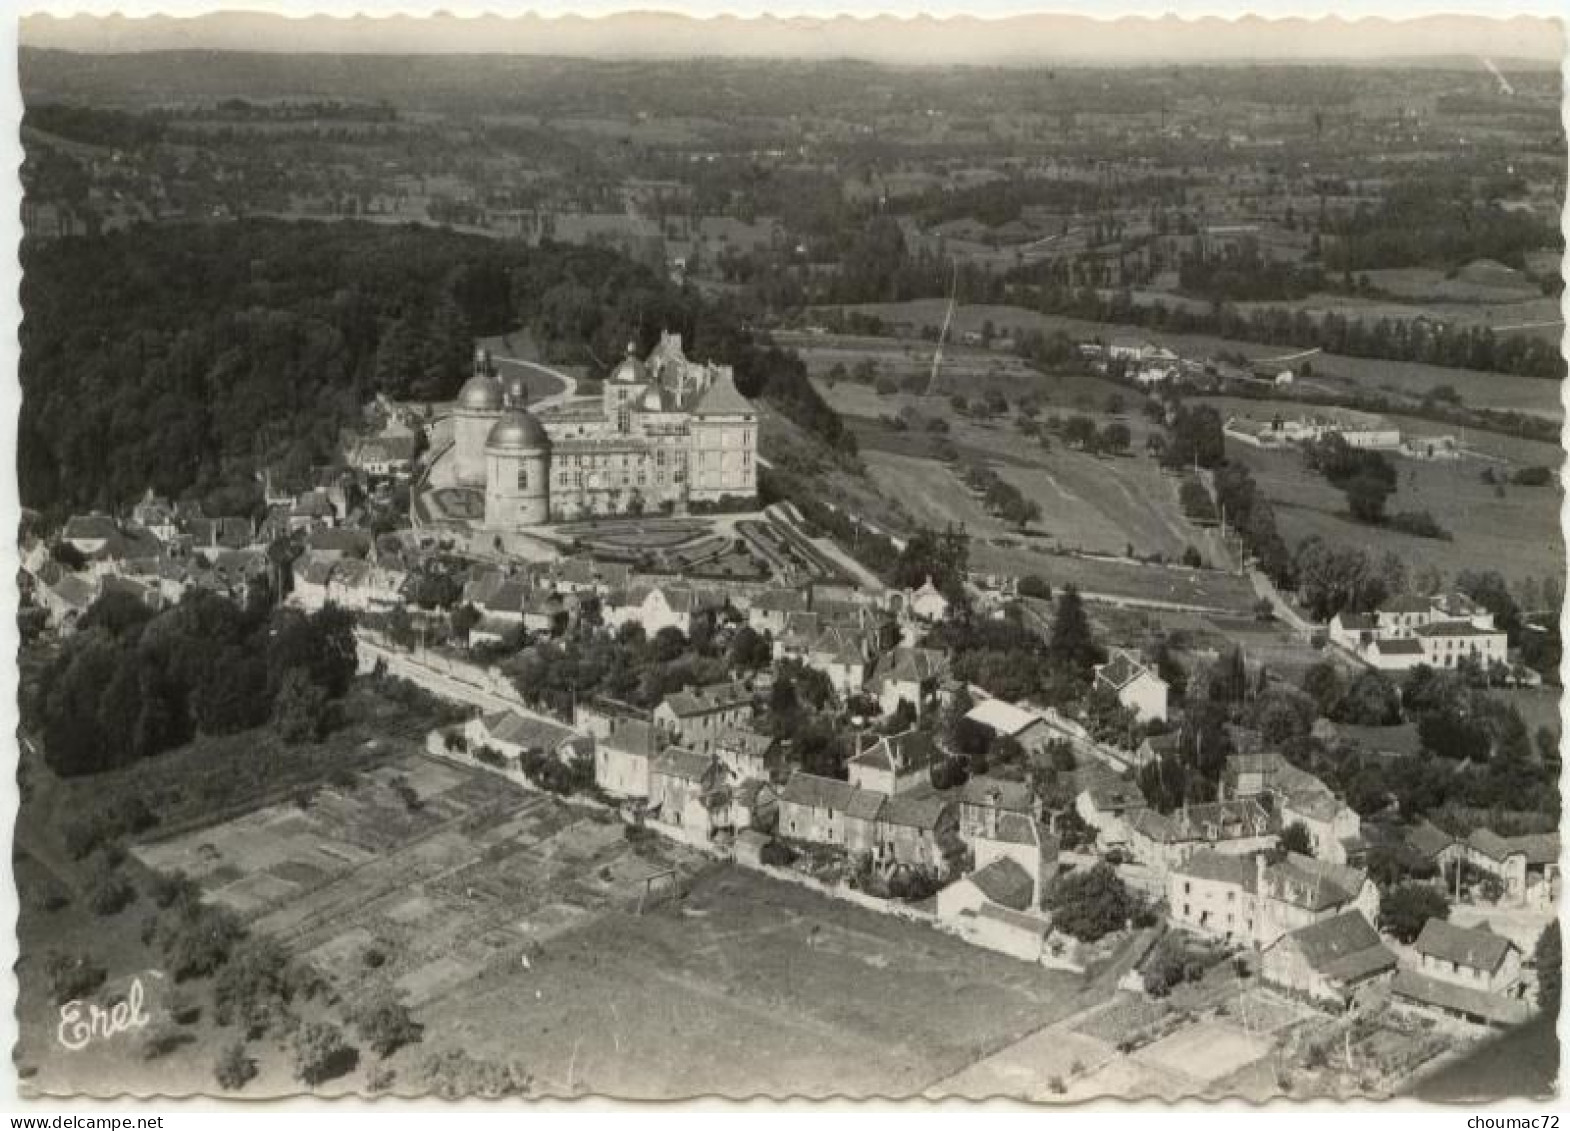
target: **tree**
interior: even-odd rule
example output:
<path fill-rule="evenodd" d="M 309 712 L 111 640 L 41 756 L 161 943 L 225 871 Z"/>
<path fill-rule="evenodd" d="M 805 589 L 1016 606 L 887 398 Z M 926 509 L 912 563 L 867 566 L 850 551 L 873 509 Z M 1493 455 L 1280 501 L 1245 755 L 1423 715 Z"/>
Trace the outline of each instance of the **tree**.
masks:
<path fill-rule="evenodd" d="M 460 1048 L 426 1056 L 421 1068 L 422 1081 L 440 1098 L 450 1100 L 474 1098 L 494 1098 L 527 1095 L 532 1086 L 532 1078 L 516 1065 L 478 1059 Z"/>
<path fill-rule="evenodd" d="M 746 671 L 757 671 L 768 666 L 772 658 L 772 650 L 768 639 L 748 625 L 742 625 L 737 630 L 731 642 L 729 650 L 729 661 L 733 667 Z"/>
<path fill-rule="evenodd" d="M 656 661 L 662 663 L 669 663 L 676 660 L 686 651 L 688 644 L 687 638 L 681 630 L 673 626 L 666 626 L 657 632 L 652 642 L 653 656 Z"/>
<path fill-rule="evenodd" d="M 277 941 L 264 936 L 247 939 L 235 949 L 214 983 L 214 1000 L 216 1013 L 221 1022 L 237 1021 L 248 1034 L 260 1034 L 284 1014 L 295 993 L 295 976 L 288 954 Z"/>
<path fill-rule="evenodd" d="M 1359 521 L 1371 524 L 1378 524 L 1384 520 L 1386 502 L 1392 491 L 1390 484 L 1382 478 L 1367 472 L 1361 472 L 1345 483 L 1343 489 L 1351 515 Z"/>
<path fill-rule="evenodd" d="M 1278 846 L 1282 851 L 1307 856 L 1314 855 L 1311 835 L 1307 827 L 1300 821 L 1295 821 L 1283 828 L 1278 838 Z"/>
<path fill-rule="evenodd" d="M 1053 593 L 1050 583 L 1037 574 L 1027 574 L 1019 579 L 1017 589 L 1019 596 L 1051 601 Z"/>
<path fill-rule="evenodd" d="M 257 1069 L 254 1060 L 248 1055 L 244 1041 L 236 1040 L 224 1046 L 215 1064 L 214 1075 L 219 1086 L 226 1091 L 239 1091 L 256 1075 Z"/>
<path fill-rule="evenodd" d="M 347 1072 L 357 1060 L 354 1050 L 345 1043 L 341 1029 L 327 1022 L 310 1022 L 304 1024 L 296 1031 L 292 1044 L 296 1079 L 309 1086 L 314 1086 Z"/>
<path fill-rule="evenodd" d="M 1538 1001 L 1540 1010 L 1549 1017 L 1557 1018 L 1560 1009 L 1563 969 L 1561 930 L 1559 920 L 1553 919 L 1544 929 L 1534 947 L 1534 959 L 1538 974 Z"/>
<path fill-rule="evenodd" d="M 50 987 L 51 996 L 56 1004 L 63 1004 L 69 1001 L 83 999 L 94 992 L 104 983 L 107 973 L 105 967 L 85 955 L 51 951 L 44 961 L 44 971 Z"/>
<path fill-rule="evenodd" d="M 310 676 L 304 669 L 296 668 L 286 674 L 273 707 L 273 719 L 280 735 L 286 743 L 293 745 L 321 740 L 326 724 L 327 696 L 324 690 L 311 682 Z"/>
<path fill-rule="evenodd" d="M 1109 933 L 1124 928 L 1138 910 L 1138 902 L 1110 864 L 1102 860 L 1086 871 L 1073 873 L 1057 882 L 1049 893 L 1048 901 L 1056 927 L 1082 941 L 1094 941 Z"/>
<path fill-rule="evenodd" d="M 1399 692 L 1392 680 L 1382 672 L 1370 669 L 1359 673 L 1340 700 L 1337 719 L 1356 725 L 1381 726 L 1398 724 L 1401 719 L 1401 701 Z"/>
<path fill-rule="evenodd" d="M 356 1025 L 360 1035 L 379 1056 L 389 1056 L 400 1048 L 420 1040 L 423 1028 L 414 1021 L 405 1005 L 391 996 L 377 996 L 357 1014 Z"/>
<path fill-rule="evenodd" d="M 1067 584 L 1060 592 L 1055 606 L 1047 643 L 1047 656 L 1052 663 L 1079 676 L 1087 676 L 1090 667 L 1101 660 L 1101 651 L 1095 643 L 1080 594 L 1074 584 Z"/>
<path fill-rule="evenodd" d="M 1444 894 L 1435 886 L 1425 883 L 1405 882 L 1383 894 L 1380 904 L 1379 928 L 1405 944 L 1413 943 L 1429 919 L 1447 919 L 1450 911 L 1449 903 Z"/>

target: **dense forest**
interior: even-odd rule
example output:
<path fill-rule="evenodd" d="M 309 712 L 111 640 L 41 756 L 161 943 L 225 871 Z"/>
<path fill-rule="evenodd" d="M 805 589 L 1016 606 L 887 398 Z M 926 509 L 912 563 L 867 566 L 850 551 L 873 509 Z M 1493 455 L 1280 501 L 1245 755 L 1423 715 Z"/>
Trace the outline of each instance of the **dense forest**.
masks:
<path fill-rule="evenodd" d="M 467 375 L 474 337 L 525 327 L 557 357 L 595 367 L 619 355 L 630 336 L 648 347 L 663 327 L 688 333 L 689 354 L 736 364 L 742 391 L 769 399 L 808 429 L 841 447 L 849 442 L 837 418 L 813 392 L 797 359 L 753 337 L 728 313 L 606 249 L 552 245 L 534 248 L 423 228 L 246 221 L 228 225 L 172 226 L 25 248 L 18 471 L 23 504 L 56 518 L 73 510 L 122 506 L 150 487 L 172 496 L 193 495 L 228 513 L 255 508 L 257 469 L 267 465 L 289 480 L 330 459 L 340 433 L 373 394 L 436 400 L 451 397 Z"/>

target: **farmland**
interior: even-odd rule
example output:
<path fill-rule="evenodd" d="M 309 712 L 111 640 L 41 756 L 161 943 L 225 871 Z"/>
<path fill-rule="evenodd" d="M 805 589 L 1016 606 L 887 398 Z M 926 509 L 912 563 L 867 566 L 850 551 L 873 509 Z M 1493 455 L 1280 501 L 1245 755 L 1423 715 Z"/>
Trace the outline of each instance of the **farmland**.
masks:
<path fill-rule="evenodd" d="M 1314 355 L 1312 382 L 1332 390 L 1403 396 L 1419 399 L 1430 390 L 1447 385 L 1459 392 L 1467 406 L 1518 411 L 1554 418 L 1561 414 L 1560 383 L 1545 379 L 1423 364 L 1341 356 Z M 1227 353 L 1258 360 L 1298 352 L 1287 348 L 1236 341 L 1202 334 L 1179 334 L 1137 326 L 1098 322 L 1036 312 L 1022 307 L 977 304 L 957 307 L 951 334 L 979 333 L 989 321 L 999 334 L 1038 331 L 1048 335 L 1060 331 L 1077 340 L 1126 338 L 1164 345 L 1187 357 L 1202 358 Z M 940 328 L 948 305 L 943 299 L 921 299 L 900 303 L 861 304 L 844 309 L 877 317 L 913 336 L 923 327 Z M 912 342 L 911 346 L 924 346 L 929 367 L 932 345 Z M 1540 313 L 1534 306 L 1532 320 Z"/>
<path fill-rule="evenodd" d="M 1289 544 L 1316 533 L 1335 543 L 1358 542 L 1377 552 L 1392 550 L 1411 566 L 1432 565 L 1451 577 L 1459 570 L 1498 569 L 1514 586 L 1527 577 L 1544 578 L 1562 573 L 1564 551 L 1558 523 L 1561 495 L 1554 487 L 1507 487 L 1501 494 L 1479 477 L 1484 464 L 1473 460 L 1434 462 L 1396 459 L 1400 486 L 1387 505 L 1388 511 L 1428 511 L 1453 538 L 1446 540 L 1420 538 L 1382 527 L 1372 527 L 1352 521 L 1341 492 L 1307 470 L 1296 452 L 1263 451 L 1229 441 L 1229 456 L 1246 464 L 1268 496 L 1275 501 L 1278 525 Z"/>
<path fill-rule="evenodd" d="M 1100 991 L 1074 977 L 978 950 L 930 927 L 851 907 L 776 880 L 723 866 L 661 841 L 631 845 L 617 820 L 526 791 L 475 769 L 405 753 L 346 783 L 323 786 L 304 801 L 264 806 L 222 823 L 134 848 L 140 866 L 191 875 L 208 901 L 232 909 L 255 931 L 279 939 L 327 980 L 330 995 L 302 1007 L 307 1018 L 326 1015 L 331 1000 L 362 1001 L 378 987 L 391 987 L 424 1027 L 424 1039 L 380 1062 L 369 1057 L 325 1087 L 328 1094 L 363 1089 L 373 1066 L 393 1069 L 398 1092 L 418 1092 L 424 1060 L 447 1049 L 526 1068 L 539 1095 L 603 1093 L 659 1099 L 699 1093 L 911 1094 L 1095 1000 Z M 134 1040 L 68 1055 L 54 1045 L 38 978 L 25 977 L 23 1057 L 40 1092 L 87 1090 L 141 1054 Z M 47 919 L 53 943 L 93 939 L 119 957 L 110 966 L 116 980 L 157 964 L 135 935 L 142 910 L 96 920 L 71 906 Z M 212 1050 L 233 1035 L 205 1016 L 184 1029 L 184 1041 L 135 1078 L 172 1094 L 211 1087 Z M 266 1040 L 252 1046 L 261 1073 L 245 1095 L 275 1094 L 292 1088 L 285 1051 Z M 686 878 L 680 899 L 660 890 L 640 909 L 646 878 L 674 867 Z M 175 988 L 159 974 L 152 1009 L 165 1009 Z M 28 863 L 29 888 L 49 880 Z"/>

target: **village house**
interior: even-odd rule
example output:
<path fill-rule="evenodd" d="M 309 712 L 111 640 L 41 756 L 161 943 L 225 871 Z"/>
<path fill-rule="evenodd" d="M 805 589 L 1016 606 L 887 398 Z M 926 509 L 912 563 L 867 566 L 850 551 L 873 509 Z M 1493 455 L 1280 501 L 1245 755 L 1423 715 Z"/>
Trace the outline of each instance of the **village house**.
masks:
<path fill-rule="evenodd" d="M 86 515 L 76 515 L 69 518 L 62 529 L 60 539 L 85 557 L 100 549 L 120 533 L 113 519 L 104 514 L 93 513 Z"/>
<path fill-rule="evenodd" d="M 1032 712 L 995 698 L 983 698 L 964 716 L 968 722 L 985 728 L 997 736 L 1009 738 L 1019 743 L 1028 755 L 1043 752 L 1052 740 L 1053 733 L 1044 719 Z"/>
<path fill-rule="evenodd" d="M 639 624 L 651 639 L 664 628 L 675 628 L 690 637 L 697 619 L 706 617 L 711 619 L 726 604 L 723 595 L 707 590 L 685 586 L 635 585 L 623 590 L 613 591 L 604 597 L 601 612 L 604 625 L 613 630 L 629 623 Z"/>
<path fill-rule="evenodd" d="M 1454 847 L 1452 856 L 1498 881 L 1504 901 L 1519 903 L 1548 904 L 1555 898 L 1559 873 L 1560 841 L 1557 833 L 1531 834 L 1506 838 L 1487 828 L 1476 828 Z"/>
<path fill-rule="evenodd" d="M 1390 987 L 1394 998 L 1405 1005 L 1475 1024 L 1504 1027 L 1523 1023 L 1532 1013 L 1521 994 L 1521 952 L 1515 944 L 1491 931 L 1485 923 L 1468 929 L 1435 917 L 1428 921 L 1412 947 L 1418 959 L 1416 968 L 1401 969 Z"/>
<path fill-rule="evenodd" d="M 730 806 L 729 825 L 740 833 L 744 831 L 759 831 L 771 833 L 777 828 L 779 795 L 773 784 L 764 779 L 752 778 L 741 782 L 730 789 Z"/>
<path fill-rule="evenodd" d="M 613 718 L 609 727 L 597 739 L 595 749 L 595 783 L 607 793 L 621 798 L 646 800 L 650 794 L 651 765 L 657 745 L 657 731 L 649 721 L 636 718 Z"/>
<path fill-rule="evenodd" d="M 957 822 L 954 803 L 928 785 L 888 796 L 879 811 L 877 819 L 875 862 L 887 864 L 891 863 L 929 870 L 941 870 L 944 866 L 946 846 L 952 844 Z"/>
<path fill-rule="evenodd" d="M 1173 924 L 1196 932 L 1259 947 L 1268 947 L 1286 932 L 1355 909 L 1371 921 L 1378 920 L 1379 891 L 1365 873 L 1293 853 L 1273 862 L 1263 853 L 1240 857 L 1203 848 L 1167 873 L 1166 894 Z"/>
<path fill-rule="evenodd" d="M 632 578 L 632 568 L 628 563 L 598 561 L 589 557 L 570 557 L 541 564 L 535 568 L 534 577 L 536 586 L 566 593 L 604 597 L 613 592 L 626 589 Z"/>
<path fill-rule="evenodd" d="M 791 615 L 809 611 L 810 602 L 806 593 L 800 589 L 788 588 L 768 588 L 750 598 L 747 609 L 747 622 L 756 632 L 778 635 L 785 631 Z"/>
<path fill-rule="evenodd" d="M 982 775 L 974 775 L 967 780 L 960 789 L 958 832 L 967 843 L 977 837 L 997 835 L 1000 819 L 1008 813 L 1030 818 L 1034 816 L 1034 801 L 1029 784 L 1022 781 L 1013 781 Z"/>
<path fill-rule="evenodd" d="M 1014 812 L 1007 812 L 1000 815 L 997 825 L 970 840 L 975 868 L 980 869 L 999 859 L 1010 859 L 1025 871 L 1032 881 L 1032 908 L 1040 907 L 1049 881 L 1056 874 L 1060 842 L 1032 817 Z"/>
<path fill-rule="evenodd" d="M 910 704 L 916 718 L 920 719 L 938 705 L 941 684 L 948 667 L 946 655 L 934 649 L 900 646 L 878 656 L 866 685 L 869 692 L 877 699 L 880 709 L 885 716 L 894 714 L 902 702 Z"/>
<path fill-rule="evenodd" d="M 470 753 L 483 762 L 476 752 L 487 747 L 501 756 L 508 770 L 521 772 L 523 756 L 527 752 L 544 755 L 565 763 L 589 755 L 593 747 L 593 740 L 577 734 L 567 727 L 547 720 L 510 711 L 499 711 L 474 717 L 465 725 L 465 737 Z"/>
<path fill-rule="evenodd" d="M 947 619 L 951 608 L 951 603 L 934 584 L 932 579 L 929 575 L 920 588 L 910 593 L 906 605 L 909 614 L 916 619 L 931 624 L 940 623 Z"/>
<path fill-rule="evenodd" d="M 721 732 L 736 729 L 751 721 L 754 712 L 752 687 L 740 681 L 688 688 L 668 695 L 653 712 L 653 721 L 667 740 L 706 756 L 714 751 L 715 741 Z"/>
<path fill-rule="evenodd" d="M 671 745 L 652 763 L 647 811 L 651 818 L 680 838 L 694 844 L 705 844 L 721 832 L 731 831 L 729 773 L 713 756 Z"/>
<path fill-rule="evenodd" d="M 712 737 L 712 751 L 738 780 L 769 778 L 769 757 L 777 743 L 776 739 L 746 727 L 731 727 L 720 730 Z"/>
<path fill-rule="evenodd" d="M 1138 721 L 1165 720 L 1168 715 L 1168 685 L 1151 669 L 1142 664 L 1132 652 L 1120 649 L 1114 650 L 1108 662 L 1095 667 L 1095 686 L 1112 691 L 1123 706 L 1134 712 Z"/>
<path fill-rule="evenodd" d="M 1187 806 L 1167 815 L 1148 808 L 1136 811 L 1126 817 L 1129 848 L 1138 860 L 1159 874 L 1164 875 L 1202 848 L 1209 847 L 1219 852 L 1244 855 L 1274 846 L 1277 832 L 1267 811 L 1253 797 Z"/>
<path fill-rule="evenodd" d="M 53 583 L 40 586 L 38 592 L 39 603 L 48 611 L 52 623 L 62 632 L 69 632 L 98 597 L 100 581 L 77 573 L 64 572 Z"/>
<path fill-rule="evenodd" d="M 1377 933 L 1360 911 L 1350 910 L 1284 934 L 1261 953 L 1260 980 L 1278 989 L 1320 1004 L 1341 1008 L 1372 986 L 1389 980 L 1397 966 L 1396 956 L 1383 945 Z"/>
<path fill-rule="evenodd" d="M 931 767 L 943 758 L 932 738 L 924 732 L 912 728 L 899 734 L 879 736 L 847 762 L 850 783 L 856 788 L 890 796 L 930 783 Z"/>
<path fill-rule="evenodd" d="M 1145 811 L 1147 806 L 1146 798 L 1136 783 L 1113 777 L 1105 777 L 1092 781 L 1075 796 L 1075 812 L 1095 831 L 1097 841 L 1103 849 L 1127 845 L 1130 839 L 1129 820 L 1131 815 Z"/>
<path fill-rule="evenodd" d="M 1328 635 L 1332 642 L 1381 670 L 1408 670 L 1421 664 L 1436 668 L 1453 668 L 1468 658 L 1485 666 L 1507 662 L 1508 638 L 1495 624 L 1492 614 L 1461 593 L 1430 596 L 1401 595 L 1390 599 L 1370 614 L 1338 613 L 1330 622 Z"/>
<path fill-rule="evenodd" d="M 844 699 L 857 694 L 863 689 L 868 669 L 876 653 L 876 637 L 858 627 L 831 623 L 823 628 L 801 657 L 808 666 L 824 674 L 837 695 Z"/>
<path fill-rule="evenodd" d="M 848 851 L 873 853 L 877 846 L 877 817 L 885 799 L 883 794 L 859 788 L 848 782 L 794 771 L 779 796 L 778 815 L 779 836 L 814 843 L 840 846 Z"/>

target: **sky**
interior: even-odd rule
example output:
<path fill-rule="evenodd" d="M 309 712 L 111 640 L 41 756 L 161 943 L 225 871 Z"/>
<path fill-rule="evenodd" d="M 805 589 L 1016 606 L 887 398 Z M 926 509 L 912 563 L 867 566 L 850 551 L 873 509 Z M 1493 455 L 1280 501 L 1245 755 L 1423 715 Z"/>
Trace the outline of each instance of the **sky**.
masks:
<path fill-rule="evenodd" d="M 715 15 L 722 5 L 695 3 L 690 8 L 711 13 L 701 18 L 648 10 L 603 17 L 613 6 L 592 1 L 563 16 L 561 3 L 534 6 L 547 14 L 434 16 L 380 14 L 373 17 L 298 13 L 388 12 L 395 6 L 320 0 L 309 7 L 254 0 L 244 10 L 202 15 L 101 15 L 105 13 L 201 12 L 204 6 L 173 0 L 156 5 L 124 0 L 120 3 L 33 3 L 20 23 L 21 44 L 88 52 L 119 52 L 176 49 L 399 54 L 485 53 L 655 57 L 706 55 L 864 58 L 899 63 L 1086 61 L 1140 63 L 1233 60 L 1384 60 L 1441 56 L 1558 62 L 1564 54 L 1563 25 L 1543 15 L 1500 16 L 1430 15 L 1401 21 L 1379 16 L 1264 19 L 1186 15 L 1226 9 L 1217 5 L 1060 4 L 1075 11 L 1054 15 L 1009 15 L 1023 6 L 1016 0 L 986 0 L 966 7 L 984 16 L 914 17 L 920 6 L 900 0 L 851 8 L 855 16 L 780 18 L 755 15 L 764 3 L 725 4 L 735 15 Z M 1350 0 L 1338 6 L 1344 13 L 1399 12 L 1396 3 Z M 1261 0 L 1252 11 L 1315 13 L 1315 4 Z M 1518 0 L 1489 12 L 1553 12 L 1531 0 Z M 1107 12 L 1143 10 L 1157 13 L 1174 8 L 1186 14 L 1109 19 Z M 771 11 L 832 11 L 820 3 L 766 5 Z M 1453 0 L 1445 9 L 1463 11 L 1472 0 Z M 942 0 L 932 0 L 926 10 L 943 12 Z M 96 14 L 68 17 L 73 8 Z M 872 16 L 877 9 L 903 14 Z"/>

